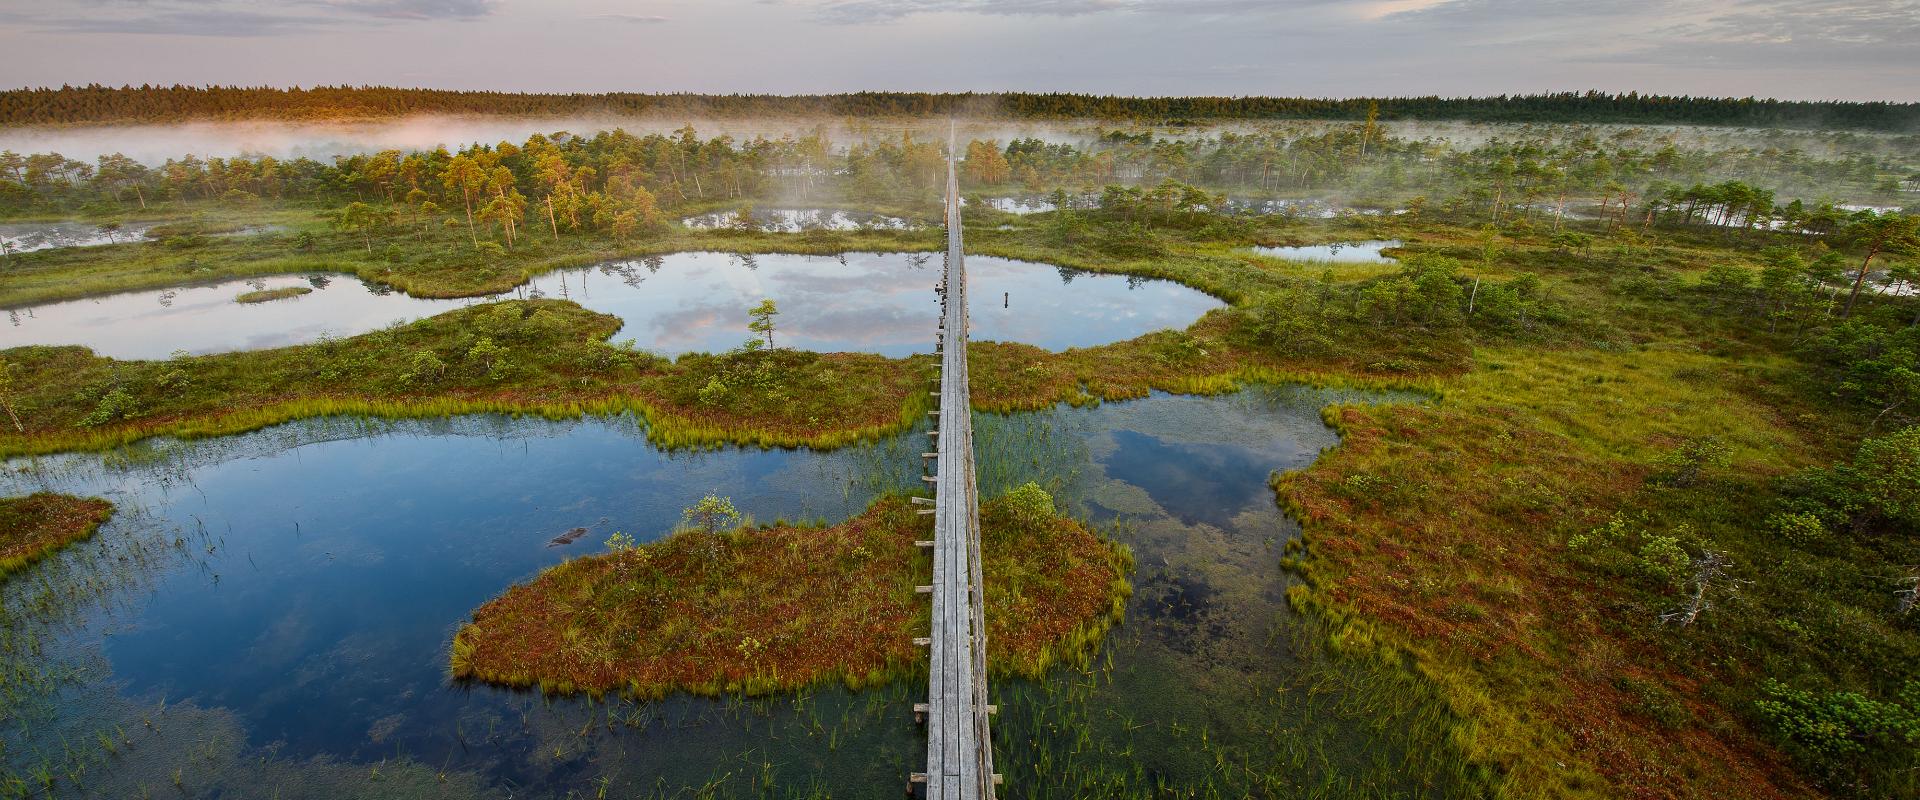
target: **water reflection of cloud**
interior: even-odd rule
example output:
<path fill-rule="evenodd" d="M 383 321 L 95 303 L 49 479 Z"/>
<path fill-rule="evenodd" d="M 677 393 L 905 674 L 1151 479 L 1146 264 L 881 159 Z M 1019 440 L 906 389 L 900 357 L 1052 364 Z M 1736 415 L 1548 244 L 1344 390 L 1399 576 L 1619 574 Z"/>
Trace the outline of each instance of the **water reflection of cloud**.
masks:
<path fill-rule="evenodd" d="M 900 308 L 888 309 L 839 309 L 807 316 L 793 329 L 794 340 L 836 345 L 833 349 L 870 351 L 896 357 L 932 350 L 933 333 L 937 320 L 937 312 L 933 307 L 921 312 Z M 816 345 L 806 349 L 822 349 Z"/>
<path fill-rule="evenodd" d="M 897 269 L 890 271 L 876 271 L 854 274 L 784 272 L 773 275 L 770 281 L 782 291 L 791 294 L 840 296 L 850 294 L 872 295 L 886 297 L 918 293 L 933 297 L 932 288 L 938 279 L 930 274 L 904 273 Z"/>
<path fill-rule="evenodd" d="M 544 274 L 521 289 L 520 293 L 570 298 L 588 309 L 620 317 L 624 324 L 617 336 L 663 354 L 727 351 L 748 338 L 748 308 L 769 297 L 780 306 L 776 339 L 779 345 L 819 351 L 859 351 L 901 356 L 929 350 L 939 302 L 933 288 L 940 260 L 937 255 L 855 253 L 837 257 L 759 254 L 750 269 L 739 256 L 722 253 L 682 253 L 644 261 L 623 261 Z M 0 347 L 22 344 L 82 344 L 119 358 L 164 358 L 175 349 L 203 353 L 285 346 L 313 341 L 328 333 L 347 337 L 379 328 L 398 319 L 419 318 L 482 300 L 423 300 L 373 289 L 358 281 L 329 281 L 304 297 L 250 305 L 232 302 L 235 295 L 256 285 L 310 285 L 312 275 L 293 275 L 51 304 L 11 314 L 12 328 L 0 328 Z M 1220 302 L 1199 292 L 1172 283 L 1074 271 L 1070 284 L 1056 267 L 977 256 L 968 260 L 974 292 L 975 335 L 978 339 L 1021 342 L 1056 350 L 1115 342 L 1157 329 L 1184 327 Z"/>
<path fill-rule="evenodd" d="M 660 315 L 644 322 L 629 320 L 620 333 L 621 337 L 638 339 L 640 347 L 675 352 L 711 351 L 724 350 L 731 347 L 713 347 L 718 331 L 729 316 L 726 312 L 730 307 L 707 305 L 696 307 L 686 307 Z M 644 324 L 650 334 L 649 338 L 629 335 L 637 324 Z M 740 341 L 746 338 L 744 309 L 739 314 Z"/>
<path fill-rule="evenodd" d="M 286 346 L 314 341 L 328 331 L 350 336 L 372 330 L 398 319 L 416 319 L 471 303 L 465 300 L 426 300 L 398 294 L 374 295 L 356 281 L 321 281 L 311 294 L 259 304 L 237 304 L 234 297 L 259 285 L 270 287 L 312 285 L 310 275 L 234 280 L 208 285 L 128 293 L 40 305 L 18 316 L 20 324 L 0 337 L 0 348 L 32 344 L 80 344 L 91 348 L 98 354 L 124 359 L 163 359 L 180 350 L 195 353 L 213 353 Z"/>

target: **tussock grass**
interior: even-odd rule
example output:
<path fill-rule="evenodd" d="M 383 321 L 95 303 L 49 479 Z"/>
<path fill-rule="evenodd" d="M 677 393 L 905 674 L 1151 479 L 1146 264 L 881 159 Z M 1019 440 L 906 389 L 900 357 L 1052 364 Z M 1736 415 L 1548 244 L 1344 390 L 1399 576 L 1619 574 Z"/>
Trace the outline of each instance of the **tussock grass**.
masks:
<path fill-rule="evenodd" d="M 314 290 L 307 286 L 295 286 L 246 292 L 235 297 L 235 302 L 246 304 L 260 303 L 290 298 L 309 294 Z"/>
<path fill-rule="evenodd" d="M 15 372 L 14 404 L 26 431 L 0 430 L 0 456 L 114 448 L 152 436 L 198 437 L 228 435 L 304 417 L 351 414 L 398 418 L 489 412 L 565 417 L 636 412 L 647 420 L 649 437 L 662 447 L 697 447 L 728 443 L 768 447 L 837 447 L 902 430 L 929 406 L 923 371 L 880 356 L 782 351 L 685 356 L 677 362 L 605 343 L 620 323 L 566 301 L 508 301 L 464 309 L 352 338 L 287 348 L 155 361 L 115 361 L 78 347 L 26 347 L 0 352 L 0 360 Z M 701 393 L 716 380 L 739 387 L 737 391 Z"/>
<path fill-rule="evenodd" d="M 1689 524 L 1727 546 L 1736 540 L 1703 495 L 1727 495 L 1750 516 L 1770 477 L 1810 462 L 1822 448 L 1738 386 L 1737 374 L 1771 372 L 1769 363 L 1734 365 L 1696 353 L 1666 350 L 1625 353 L 1501 349 L 1481 352 L 1479 370 L 1450 384 L 1444 401 L 1433 406 L 1337 407 L 1326 413 L 1344 443 L 1307 470 L 1276 479 L 1281 502 L 1305 525 L 1307 557 L 1288 561 L 1309 578 L 1289 599 L 1336 621 L 1336 647 L 1394 662 L 1409 652 L 1463 722 L 1450 733 L 1464 752 L 1503 771 L 1508 795 L 1522 797 L 1698 796 L 1760 798 L 1804 796 L 1810 791 L 1748 727 L 1716 683 L 1743 672 L 1694 650 L 1709 641 L 1734 652 L 1750 647 L 1703 630 L 1683 634 L 1656 624 L 1662 593 L 1594 574 L 1568 552 L 1568 541 L 1634 509 L 1653 509 L 1668 525 Z M 1681 440 L 1710 435 L 1724 438 L 1736 454 L 1734 471 L 1682 496 L 1647 484 L 1659 458 Z M 1684 702 L 1682 722 L 1645 717 L 1633 687 L 1656 685 Z M 1746 576 L 1765 582 L 1768 562 L 1756 553 Z M 1729 619 L 1711 626 L 1749 626 Z"/>
<path fill-rule="evenodd" d="M 892 496 L 845 523 L 825 528 L 783 524 L 717 532 L 685 530 L 653 543 L 567 561 L 479 608 L 453 639 L 448 664 L 454 677 L 558 693 L 622 693 L 644 698 L 682 691 L 698 694 L 762 694 L 836 680 L 857 688 L 924 671 L 925 650 L 912 644 L 930 625 L 927 597 L 914 592 L 930 570 L 929 556 L 913 542 L 931 536 L 931 524 L 904 497 Z M 990 669 L 1003 673 L 1038 675 L 1059 661 L 1085 661 L 1108 627 L 1119 622 L 1129 592 L 1130 555 L 1073 520 L 1020 521 L 999 500 L 982 506 Z"/>
<path fill-rule="evenodd" d="M 19 497 L 0 498 L 0 578 L 18 571 L 72 543 L 89 537 L 113 514 L 113 504 L 100 498 L 84 498 L 43 492 Z"/>

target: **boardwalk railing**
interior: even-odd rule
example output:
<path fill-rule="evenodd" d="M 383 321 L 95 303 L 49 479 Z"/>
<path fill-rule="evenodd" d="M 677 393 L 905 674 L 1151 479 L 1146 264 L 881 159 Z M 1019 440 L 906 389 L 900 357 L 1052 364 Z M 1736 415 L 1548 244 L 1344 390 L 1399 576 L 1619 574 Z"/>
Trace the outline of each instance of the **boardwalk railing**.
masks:
<path fill-rule="evenodd" d="M 932 431 L 935 473 L 926 479 L 934 488 L 932 613 L 928 702 L 924 705 L 928 744 L 926 773 L 913 776 L 915 782 L 924 780 L 930 800 L 978 800 L 995 796 L 986 678 L 986 635 L 982 609 L 979 512 L 973 449 L 967 363 L 968 320 L 967 285 L 954 148 L 950 137 L 946 204 L 947 242 L 946 262 L 940 287 L 942 314 L 936 340 L 940 369 L 936 431 Z"/>

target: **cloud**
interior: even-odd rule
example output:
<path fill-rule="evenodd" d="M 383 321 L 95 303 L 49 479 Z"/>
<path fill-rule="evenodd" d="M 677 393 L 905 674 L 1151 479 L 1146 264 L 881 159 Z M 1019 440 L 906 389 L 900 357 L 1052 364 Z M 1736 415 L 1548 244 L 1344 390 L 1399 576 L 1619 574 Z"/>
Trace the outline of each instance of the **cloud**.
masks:
<path fill-rule="evenodd" d="M 1270 12 L 1287 5 L 1322 5 L 1333 0 L 1295 0 L 1291 3 L 1268 0 L 828 0 L 813 4 L 822 19 L 833 23 L 852 24 L 890 21 L 921 14 L 938 13 L 957 13 L 996 16 L 1051 16 L 1066 17 L 1112 13 L 1163 13 L 1208 14 L 1231 12 Z"/>
<path fill-rule="evenodd" d="M 1878 0 L 1870 3 L 1857 0 L 1746 0 L 1701 21 L 1676 26 L 1669 33 L 1680 38 L 1722 43 L 1822 43 L 1838 45 L 1866 45 L 1898 42 L 1920 48 L 1920 3 L 1913 0 Z"/>
<path fill-rule="evenodd" d="M 225 37 L 253 37 L 303 33 L 332 27 L 334 23 L 328 20 L 303 16 L 228 10 L 214 11 L 165 11 L 134 16 L 41 17 L 21 16 L 20 20 L 39 30 L 54 33 L 87 34 L 150 34 Z"/>
<path fill-rule="evenodd" d="M 350 12 L 391 19 L 471 19 L 485 16 L 493 12 L 498 5 L 498 0 L 324 0 L 321 5 Z"/>
<path fill-rule="evenodd" d="M 468 20 L 490 15 L 500 0 L 279 0 L 275 2 L 246 2 L 242 0 L 94 0 L 83 14 L 69 8 L 54 12 L 55 5 L 15 0 L 0 0 L 0 23 L 54 33 L 87 34 L 135 34 L 224 37 L 259 37 L 308 33 L 406 20 Z"/>
<path fill-rule="evenodd" d="M 672 21 L 669 17 L 654 15 L 608 14 L 601 14 L 590 17 L 590 19 L 613 22 L 620 22 L 632 24 L 656 24 Z"/>

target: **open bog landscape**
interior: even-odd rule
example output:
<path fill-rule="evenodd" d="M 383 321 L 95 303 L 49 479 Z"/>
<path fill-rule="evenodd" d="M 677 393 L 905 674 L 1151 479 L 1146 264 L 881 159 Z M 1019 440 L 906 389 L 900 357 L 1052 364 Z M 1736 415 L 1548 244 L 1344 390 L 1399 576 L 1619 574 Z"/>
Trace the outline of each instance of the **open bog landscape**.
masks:
<path fill-rule="evenodd" d="M 0 100 L 0 798 L 1617 798 L 1920 798 L 1920 118 L 1907 4 L 1807 12 L 1746 4 L 1685 20 L 1664 10 L 1636 49 L 1579 49 L 1576 29 L 1628 34 L 1614 11 L 1519 10 L 1491 21 L 1467 3 L 1287 4 L 1292 17 L 1243 6 L 793 3 L 719 9 L 515 3 L 156 3 L 1 8 Z M 1414 83 L 1395 92 L 1285 64 L 1240 42 L 1264 30 L 1307 55 L 1394 41 L 1377 61 Z M 1646 80 L 1640 91 L 1512 92 L 1484 71 L 1518 72 L 1523 56 L 1551 80 Z M 1815 56 L 1844 44 L 1887 63 L 1838 83 Z M 1034 91 L 870 91 L 916 81 L 938 88 L 1000 81 Z M 771 61 L 777 33 L 813 39 L 792 63 Z M 998 54 L 990 64 L 942 55 L 967 43 Z M 882 70 L 849 52 L 914 53 Z M 1686 45 L 1747 73 L 1671 56 Z M 1442 33 L 1497 47 L 1432 50 Z M 1037 59 L 1042 36 L 1077 67 Z"/>

